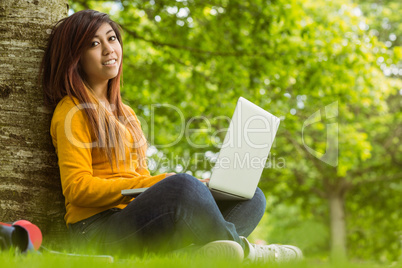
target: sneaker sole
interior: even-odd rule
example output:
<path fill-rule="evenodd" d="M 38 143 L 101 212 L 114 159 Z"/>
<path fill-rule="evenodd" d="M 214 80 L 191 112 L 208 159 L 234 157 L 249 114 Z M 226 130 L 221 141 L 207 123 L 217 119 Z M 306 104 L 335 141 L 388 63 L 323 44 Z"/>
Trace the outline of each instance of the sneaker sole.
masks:
<path fill-rule="evenodd" d="M 210 258 L 215 258 L 230 259 L 239 261 L 243 261 L 244 257 L 244 251 L 242 247 L 237 242 L 228 240 L 220 240 L 212 242 L 211 242 L 205 245 L 198 250 L 198 254 L 203 257 Z"/>

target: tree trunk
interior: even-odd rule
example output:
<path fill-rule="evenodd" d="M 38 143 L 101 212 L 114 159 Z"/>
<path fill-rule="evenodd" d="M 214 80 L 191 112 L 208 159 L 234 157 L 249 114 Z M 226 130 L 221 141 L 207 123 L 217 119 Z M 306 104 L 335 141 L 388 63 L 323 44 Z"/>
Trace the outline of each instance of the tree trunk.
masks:
<path fill-rule="evenodd" d="M 329 197 L 331 228 L 331 259 L 334 261 L 342 261 L 346 259 L 346 227 L 345 220 L 344 201 L 342 193 L 332 192 Z"/>
<path fill-rule="evenodd" d="M 14 221 L 20 219 L 26 219 L 38 225 L 44 234 L 45 240 L 53 234 L 57 235 L 63 225 L 64 201 L 62 196 L 56 155 L 53 148 L 49 132 L 52 111 L 47 110 L 43 105 L 43 97 L 42 90 L 37 83 L 40 63 L 52 25 L 61 18 L 67 16 L 68 7 L 67 0 L 0 0 L 0 7 L 0 150 L 0 221 Z"/>

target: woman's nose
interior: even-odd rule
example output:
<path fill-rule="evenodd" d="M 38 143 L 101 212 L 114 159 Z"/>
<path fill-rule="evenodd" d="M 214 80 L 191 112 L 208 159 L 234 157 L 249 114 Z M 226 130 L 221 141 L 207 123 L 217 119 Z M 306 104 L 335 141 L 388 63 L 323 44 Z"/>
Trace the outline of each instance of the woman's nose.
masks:
<path fill-rule="evenodd" d="M 113 53 L 114 51 L 113 47 L 109 44 L 105 44 L 104 47 L 103 51 L 104 55 L 107 55 Z"/>

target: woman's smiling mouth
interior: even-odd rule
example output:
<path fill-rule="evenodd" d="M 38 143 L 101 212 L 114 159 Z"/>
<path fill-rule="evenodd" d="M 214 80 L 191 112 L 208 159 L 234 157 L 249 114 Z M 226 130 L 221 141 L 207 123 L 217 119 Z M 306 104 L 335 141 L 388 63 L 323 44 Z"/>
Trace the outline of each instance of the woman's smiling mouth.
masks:
<path fill-rule="evenodd" d="M 109 60 L 103 63 L 103 65 L 114 65 L 112 64 L 116 63 L 116 59 L 111 59 L 113 60 Z"/>

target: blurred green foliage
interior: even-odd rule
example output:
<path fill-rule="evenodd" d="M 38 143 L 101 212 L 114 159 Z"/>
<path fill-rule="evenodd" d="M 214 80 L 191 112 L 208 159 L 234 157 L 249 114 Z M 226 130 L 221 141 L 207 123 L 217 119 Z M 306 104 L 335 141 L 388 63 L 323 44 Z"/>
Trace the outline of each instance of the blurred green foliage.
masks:
<path fill-rule="evenodd" d="M 273 243 L 297 243 L 308 253 L 326 258 L 330 249 L 330 230 L 332 220 L 328 204 L 331 197 L 340 198 L 345 215 L 348 257 L 386 262 L 396 261 L 401 254 L 402 160 L 402 120 L 401 107 L 402 84 L 398 74 L 391 73 L 402 58 L 400 18 L 401 4 L 397 1 L 381 1 L 376 7 L 374 1 L 359 1 L 355 3 L 347 0 L 329 1 L 298 0 L 210 1 L 92 1 L 76 0 L 70 2 L 73 11 L 90 8 L 105 12 L 122 25 L 124 32 L 124 86 L 122 90 L 123 99 L 131 105 L 137 113 L 152 147 L 149 152 L 150 166 L 155 173 L 167 171 L 188 172 L 198 177 L 208 177 L 214 157 L 223 138 L 238 97 L 243 96 L 281 118 L 281 124 L 260 184 L 268 197 L 267 217 L 256 232 L 258 237 Z M 327 126 L 336 123 L 339 129 L 337 163 L 331 166 L 309 153 L 307 147 L 323 154 L 327 148 Z M 333 119 L 323 116 L 321 121 L 304 128 L 304 124 L 309 117 L 318 111 L 325 115 L 326 107 L 332 104 L 338 112 Z M 389 45 L 390 32 L 381 30 L 382 24 L 386 19 L 393 29 L 396 39 Z M 371 11 L 381 5 L 382 9 L 376 13 Z"/>
<path fill-rule="evenodd" d="M 13 268 L 51 268 L 55 267 L 62 268 L 78 267 L 93 268 L 114 268 L 129 267 L 158 268 L 162 267 L 167 268 L 202 268 L 206 267 L 215 268 L 227 267 L 238 268 L 263 268 L 269 266 L 275 268 L 345 268 L 377 268 L 382 267 L 372 263 L 342 263 L 334 264 L 318 262 L 314 260 L 308 260 L 298 263 L 263 263 L 239 262 L 235 260 L 219 258 L 205 258 L 194 254 L 184 253 L 178 253 L 166 255 L 162 255 L 148 254 L 142 257 L 132 256 L 113 256 L 113 262 L 110 262 L 110 258 L 99 258 L 94 255 L 78 256 L 73 256 L 65 254 L 54 254 L 43 250 L 41 254 L 34 253 L 32 254 L 17 254 L 14 249 L 9 251 L 0 251 L 0 261 L 2 267 Z"/>

